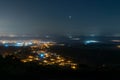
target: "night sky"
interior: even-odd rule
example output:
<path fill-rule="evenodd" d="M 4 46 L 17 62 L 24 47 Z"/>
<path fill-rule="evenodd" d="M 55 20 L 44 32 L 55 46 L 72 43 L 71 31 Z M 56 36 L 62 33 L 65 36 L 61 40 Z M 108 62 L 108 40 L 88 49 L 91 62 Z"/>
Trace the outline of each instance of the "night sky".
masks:
<path fill-rule="evenodd" d="M 69 34 L 67 33 L 74 34 L 94 34 L 98 35 L 111 34 L 119 34 L 120 32 L 120 1 L 118 0 L 0 0 L 0 33 L 19 33 L 42 34 Z"/>

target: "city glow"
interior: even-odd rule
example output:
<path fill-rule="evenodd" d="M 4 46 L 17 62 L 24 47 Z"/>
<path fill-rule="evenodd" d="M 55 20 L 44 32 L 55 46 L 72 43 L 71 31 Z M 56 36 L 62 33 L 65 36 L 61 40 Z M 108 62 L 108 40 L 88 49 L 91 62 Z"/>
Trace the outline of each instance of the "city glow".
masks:
<path fill-rule="evenodd" d="M 117 48 L 120 48 L 120 45 L 117 45 Z"/>
<path fill-rule="evenodd" d="M 77 66 L 78 65 L 71 60 L 72 59 L 65 58 L 65 57 L 60 55 L 56 53 L 47 52 L 46 49 L 50 48 L 52 46 L 57 44 L 54 42 L 43 41 L 35 40 L 0 40 L 0 43 L 6 47 L 12 46 L 16 46 L 20 47 L 25 46 L 29 46 L 30 50 L 29 54 L 27 54 L 23 52 L 21 52 L 25 54 L 18 54 L 23 50 L 18 49 L 20 50 L 13 52 L 20 60 L 20 61 L 24 63 L 31 62 L 35 62 L 39 64 L 40 65 L 57 65 L 62 67 L 67 66 L 68 66 L 73 69 L 75 69 Z M 8 55 L 12 55 L 7 53 L 2 56 L 4 57 Z"/>
<path fill-rule="evenodd" d="M 112 42 L 120 42 L 120 40 L 112 40 Z"/>
<path fill-rule="evenodd" d="M 96 43 L 100 42 L 99 41 L 93 40 L 88 40 L 84 42 L 86 43 L 84 44 Z"/>

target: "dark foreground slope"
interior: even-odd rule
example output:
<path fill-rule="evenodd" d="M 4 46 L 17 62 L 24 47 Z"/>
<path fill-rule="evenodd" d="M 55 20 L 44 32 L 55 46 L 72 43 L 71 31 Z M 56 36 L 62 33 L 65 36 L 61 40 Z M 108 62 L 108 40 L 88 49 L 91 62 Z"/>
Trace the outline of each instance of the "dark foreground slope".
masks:
<path fill-rule="evenodd" d="M 120 53 L 120 49 L 109 48 L 110 45 L 103 46 L 97 45 L 96 46 L 92 45 L 87 46 L 79 45 L 80 46 L 75 46 L 69 47 L 71 46 L 65 47 L 67 46 L 58 47 L 60 46 L 54 46 L 52 47 L 47 51 L 54 52 L 58 53 L 64 56 L 68 56 L 68 55 L 73 58 L 79 63 L 78 67 L 80 67 L 76 70 L 72 70 L 68 68 L 62 68 L 58 66 L 53 65 L 51 66 L 47 66 L 39 65 L 33 62 L 25 63 L 21 63 L 19 59 L 15 58 L 13 57 L 15 56 L 8 56 L 5 58 L 4 59 L 1 55 L 0 57 L 0 79 L 7 79 L 11 80 L 16 79 L 14 80 L 21 79 L 19 80 L 25 79 L 30 80 L 28 79 L 45 80 L 105 80 L 114 79 L 112 80 L 118 79 L 118 80 L 120 79 L 119 74 L 120 76 Z M 4 48 L 1 48 L 1 54 L 4 52 Z M 14 51 L 13 48 L 11 48 L 7 50 Z M 6 51 L 6 48 L 5 49 Z M 29 51 L 28 52 L 29 54 Z"/>
<path fill-rule="evenodd" d="M 27 63 L 25 64 L 20 62 L 19 59 L 13 59 L 13 56 L 9 56 L 4 59 L 5 58 L 0 57 L 0 75 L 1 79 L 10 79 L 8 80 L 18 79 L 22 80 L 23 79 L 32 80 L 34 79 L 39 80 L 43 79 L 41 80 L 96 80 L 100 79 L 104 80 L 109 79 L 120 79 L 119 76 L 120 71 L 119 69 L 109 68 L 105 67 L 100 69 L 95 67 L 92 67 L 94 68 L 84 65 L 78 65 L 81 66 L 85 66 L 87 67 L 83 69 L 73 70 L 66 68 L 62 68 L 58 66 L 41 66 L 34 63 Z"/>

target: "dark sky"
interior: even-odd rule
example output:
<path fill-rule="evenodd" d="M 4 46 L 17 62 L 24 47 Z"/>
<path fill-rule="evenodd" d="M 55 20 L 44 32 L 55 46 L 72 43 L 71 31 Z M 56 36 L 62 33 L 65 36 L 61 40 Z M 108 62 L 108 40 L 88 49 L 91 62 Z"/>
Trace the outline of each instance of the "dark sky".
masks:
<path fill-rule="evenodd" d="M 107 34 L 119 34 L 120 32 L 120 1 L 118 0 L 0 0 L 0 32 L 7 33 L 21 33 L 40 34 L 65 34 L 69 33 L 74 34 L 96 34 L 100 35 Z"/>

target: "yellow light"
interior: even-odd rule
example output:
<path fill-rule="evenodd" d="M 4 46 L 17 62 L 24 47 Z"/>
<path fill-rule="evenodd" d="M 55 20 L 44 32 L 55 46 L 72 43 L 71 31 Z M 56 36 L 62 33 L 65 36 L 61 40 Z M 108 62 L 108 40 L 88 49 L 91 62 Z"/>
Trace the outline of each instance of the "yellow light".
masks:
<path fill-rule="evenodd" d="M 39 60 L 39 58 L 35 58 L 35 60 Z"/>
<path fill-rule="evenodd" d="M 57 60 L 56 62 L 61 62 L 61 60 Z"/>
<path fill-rule="evenodd" d="M 58 55 L 57 59 L 61 59 Z"/>
<path fill-rule="evenodd" d="M 71 63 L 71 61 L 66 61 L 69 63 Z"/>
<path fill-rule="evenodd" d="M 64 61 L 64 59 L 60 60 L 63 61 Z"/>
<path fill-rule="evenodd" d="M 56 59 L 51 59 L 49 60 L 54 61 Z"/>
<path fill-rule="evenodd" d="M 72 65 L 71 67 L 72 69 L 76 69 L 76 66 Z"/>
<path fill-rule="evenodd" d="M 34 57 L 32 56 L 28 56 L 29 59 L 30 57 L 30 59 Z"/>
<path fill-rule="evenodd" d="M 30 61 L 34 61 L 32 59 L 28 59 Z"/>
<path fill-rule="evenodd" d="M 24 60 L 21 60 L 21 62 L 26 63 L 28 61 Z"/>
<path fill-rule="evenodd" d="M 46 63 L 49 61 L 45 60 L 42 62 Z"/>
<path fill-rule="evenodd" d="M 55 62 L 50 62 L 53 64 L 55 64 Z"/>
<path fill-rule="evenodd" d="M 74 63 L 70 63 L 72 64 L 71 65 L 76 66 L 78 65 Z"/>
<path fill-rule="evenodd" d="M 61 66 L 62 66 L 66 65 L 63 63 L 58 64 Z"/>
<path fill-rule="evenodd" d="M 45 57 L 49 57 L 49 53 L 48 55 L 46 52 Z"/>

